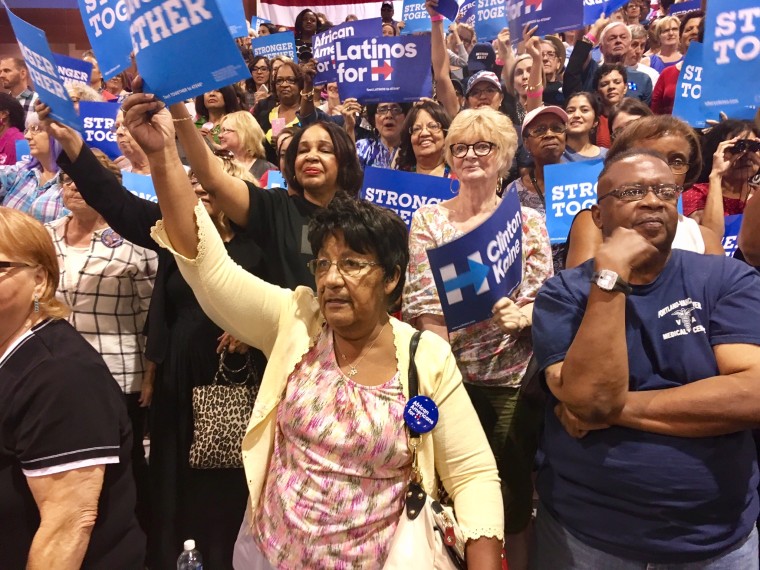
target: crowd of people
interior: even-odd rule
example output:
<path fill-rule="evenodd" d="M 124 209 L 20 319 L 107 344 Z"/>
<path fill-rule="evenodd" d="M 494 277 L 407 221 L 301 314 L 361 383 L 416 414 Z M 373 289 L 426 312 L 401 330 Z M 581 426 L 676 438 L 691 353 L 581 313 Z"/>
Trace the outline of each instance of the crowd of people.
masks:
<path fill-rule="evenodd" d="M 0 338 L 0 521 L 0 568 L 174 568 L 185 539 L 194 539 L 207 569 L 396 568 L 395 539 L 410 481 L 453 506 L 464 539 L 467 568 L 489 570 L 642 569 L 709 570 L 760 569 L 756 523 L 760 515 L 756 428 L 760 428 L 760 203 L 760 122 L 723 117 L 699 132 L 672 114 L 679 74 L 690 43 L 704 37 L 704 11 L 673 15 L 674 0 L 634 0 L 585 29 L 541 37 L 529 26 L 514 43 L 506 27 L 493 41 L 481 41 L 466 22 L 445 27 L 436 0 L 429 0 L 434 97 L 413 102 L 340 100 L 338 83 L 315 84 L 314 36 L 332 26 L 325 15 L 306 8 L 291 22 L 263 23 L 250 37 L 295 30 L 297 58 L 253 56 L 249 40 L 238 40 L 251 77 L 169 106 L 146 91 L 135 67 L 105 81 L 92 51 L 81 55 L 94 66 L 89 85 L 69 86 L 71 101 L 119 101 L 113 132 L 120 154 L 114 161 L 57 120 L 34 90 L 23 58 L 0 58 Z M 519 196 L 522 225 L 520 285 L 492 307 L 492 318 L 453 331 L 448 325 L 427 252 L 474 230 L 495 214 L 506 192 Z M 193 463 L 196 389 L 216 383 L 220 375 L 257 393 L 233 466 L 201 468 Z M 452 197 L 416 209 L 409 229 L 396 213 L 359 198 L 368 166 L 446 179 Z M 546 166 L 601 162 L 594 205 L 577 213 L 564 243 L 549 241 Z M 411 442 L 403 414 L 413 388 L 409 367 L 417 369 L 419 392 L 437 404 L 439 421 L 418 445 Z M 139 196 L 121 178 L 129 173 L 150 179 L 158 202 Z M 735 253 L 726 254 L 726 216 L 744 215 Z M 380 37 L 401 34 L 390 2 L 382 2 Z M 29 156 L 16 155 L 16 141 L 27 140 Z"/>

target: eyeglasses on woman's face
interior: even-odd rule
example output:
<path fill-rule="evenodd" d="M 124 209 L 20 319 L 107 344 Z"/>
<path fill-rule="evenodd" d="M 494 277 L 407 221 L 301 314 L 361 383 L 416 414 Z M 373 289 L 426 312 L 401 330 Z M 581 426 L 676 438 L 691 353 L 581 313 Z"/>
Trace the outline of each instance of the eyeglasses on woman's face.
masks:
<path fill-rule="evenodd" d="M 317 277 L 321 277 L 327 274 L 332 266 L 335 265 L 342 276 L 351 278 L 360 277 L 367 267 L 376 266 L 380 264 L 378 262 L 366 261 L 349 258 L 343 258 L 334 262 L 324 258 L 318 258 L 310 260 L 307 265 L 312 273 Z"/>
<path fill-rule="evenodd" d="M 636 202 L 641 200 L 651 191 L 659 199 L 663 201 L 676 203 L 683 189 L 682 185 L 667 183 L 657 184 L 628 183 L 630 184 L 624 184 L 617 188 L 598 198 L 597 203 L 611 196 L 623 202 Z"/>
<path fill-rule="evenodd" d="M 377 107 L 376 114 L 378 116 L 382 116 L 391 115 L 395 117 L 404 113 L 400 106 L 394 105 L 381 105 Z"/>
<path fill-rule="evenodd" d="M 439 122 L 432 121 L 425 124 L 421 124 L 415 125 L 409 129 L 410 135 L 420 135 L 425 128 L 429 133 L 433 134 L 438 133 L 442 131 L 442 126 Z"/>
<path fill-rule="evenodd" d="M 471 148 L 477 157 L 483 157 L 489 155 L 495 147 L 495 143 L 484 141 L 479 141 L 473 144 L 459 143 L 450 144 L 450 151 L 455 158 L 464 158 L 468 153 Z"/>
<path fill-rule="evenodd" d="M 253 72 L 258 72 L 263 73 L 269 71 L 269 70 L 268 66 L 264 65 L 257 65 L 253 67 Z"/>
<path fill-rule="evenodd" d="M 275 84 L 278 86 L 282 86 L 287 84 L 292 85 L 296 85 L 298 80 L 294 77 L 279 77 L 275 80 Z"/>
<path fill-rule="evenodd" d="M 43 131 L 42 127 L 38 124 L 36 125 L 31 125 L 27 127 L 24 131 L 25 136 L 27 134 L 34 136 L 42 132 L 44 132 Z"/>
<path fill-rule="evenodd" d="M 526 132 L 525 136 L 538 138 L 546 136 L 550 132 L 556 135 L 560 135 L 564 134 L 567 130 L 567 125 L 559 123 L 547 125 L 541 125 L 530 130 Z"/>

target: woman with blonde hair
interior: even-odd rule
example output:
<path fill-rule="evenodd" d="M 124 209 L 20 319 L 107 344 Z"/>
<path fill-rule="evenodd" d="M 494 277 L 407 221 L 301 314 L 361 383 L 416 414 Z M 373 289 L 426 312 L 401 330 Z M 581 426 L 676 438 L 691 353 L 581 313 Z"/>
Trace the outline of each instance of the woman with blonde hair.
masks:
<path fill-rule="evenodd" d="M 659 52 L 650 56 L 650 61 L 649 65 L 660 74 L 666 68 L 675 65 L 683 60 L 683 54 L 680 50 L 680 34 L 681 20 L 676 16 L 667 16 L 655 21 L 654 26 L 654 32 L 659 44 Z"/>
<path fill-rule="evenodd" d="M 263 143 L 265 139 L 265 135 L 258 123 L 251 114 L 245 111 L 238 111 L 227 115 L 220 121 L 220 145 L 222 149 L 231 152 L 234 158 L 244 169 L 249 171 L 257 181 L 268 171 L 277 167 L 265 159 L 265 153 Z"/>
<path fill-rule="evenodd" d="M 527 530 L 531 519 L 532 505 L 532 466 L 542 411 L 519 397 L 521 384 L 532 354 L 530 331 L 533 301 L 541 284 L 553 274 L 550 244 L 542 216 L 532 208 L 522 207 L 523 244 L 522 248 L 523 270 L 522 283 L 510 297 L 499 300 L 493 307 L 494 319 L 471 325 L 455 332 L 448 331 L 426 251 L 451 241 L 472 230 L 491 216 L 499 205 L 500 177 L 506 175 L 517 148 L 517 133 L 506 116 L 488 107 L 461 111 L 451 123 L 444 145 L 446 162 L 460 183 L 458 194 L 441 204 L 423 206 L 414 213 L 409 238 L 410 262 L 407 269 L 402 308 L 404 320 L 420 329 L 435 332 L 450 343 L 459 369 L 497 460 L 505 509 L 505 541 L 509 567 L 520 570 L 527 568 L 528 550 Z"/>
<path fill-rule="evenodd" d="M 64 318 L 70 312 L 56 297 L 59 272 L 54 246 L 44 227 L 27 214 L 8 208 L 0 208 L 0 443 L 0 520 L 14 522 L 5 525 L 0 543 L 0 559 L 6 568 L 38 567 L 43 568 L 115 567 L 134 570 L 144 567 L 145 539 L 135 518 L 135 489 L 130 462 L 132 433 L 120 390 L 102 359 Z"/>

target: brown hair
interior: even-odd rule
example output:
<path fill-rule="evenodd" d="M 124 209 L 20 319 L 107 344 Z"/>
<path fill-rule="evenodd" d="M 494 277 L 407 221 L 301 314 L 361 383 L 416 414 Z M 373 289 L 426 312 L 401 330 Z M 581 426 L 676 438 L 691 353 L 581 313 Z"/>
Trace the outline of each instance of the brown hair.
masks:
<path fill-rule="evenodd" d="M 55 297 L 60 277 L 60 271 L 55 250 L 50 236 L 44 226 L 38 221 L 27 214 L 17 210 L 5 207 L 0 207 L 0 241 L 7 252 L 13 252 L 15 257 L 18 261 L 43 268 L 45 272 L 45 288 L 39 299 L 41 313 L 46 317 L 59 319 L 64 318 L 70 313 L 70 309 Z"/>

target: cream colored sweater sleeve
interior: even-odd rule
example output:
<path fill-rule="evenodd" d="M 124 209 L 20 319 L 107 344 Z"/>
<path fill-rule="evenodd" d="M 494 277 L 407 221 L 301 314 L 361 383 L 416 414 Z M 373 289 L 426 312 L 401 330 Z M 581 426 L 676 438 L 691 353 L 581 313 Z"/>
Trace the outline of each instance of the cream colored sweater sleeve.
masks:
<path fill-rule="evenodd" d="M 217 230 L 200 200 L 195 209 L 199 240 L 197 258 L 189 259 L 175 252 L 161 220 L 153 228 L 151 234 L 155 241 L 174 255 L 182 275 L 192 289 L 203 310 L 214 323 L 240 340 L 261 350 L 268 358 L 277 337 L 282 311 L 290 311 L 293 303 L 293 292 L 268 283 L 246 271 L 231 259 Z"/>
<path fill-rule="evenodd" d="M 421 340 L 416 360 L 420 376 L 427 372 L 423 363 L 442 363 L 430 366 L 439 377 L 435 380 L 437 387 L 432 397 L 439 408 L 439 422 L 432 432 L 435 468 L 444 486 L 453 499 L 458 522 L 466 538 L 491 537 L 503 539 L 504 527 L 504 515 L 500 481 L 495 460 L 480 422 L 464 386 L 454 357 L 447 343 L 435 335 L 424 334 L 425 344 Z"/>

